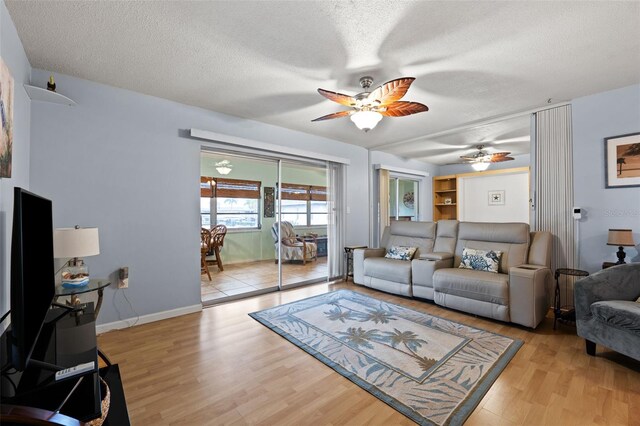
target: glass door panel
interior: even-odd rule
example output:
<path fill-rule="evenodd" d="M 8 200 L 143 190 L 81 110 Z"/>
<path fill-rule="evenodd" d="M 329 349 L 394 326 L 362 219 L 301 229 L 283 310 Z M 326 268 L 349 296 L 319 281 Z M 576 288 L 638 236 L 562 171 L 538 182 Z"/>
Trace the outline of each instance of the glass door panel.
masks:
<path fill-rule="evenodd" d="M 281 241 L 279 266 L 281 278 L 281 288 L 327 280 L 328 203 L 327 198 L 327 166 L 281 160 L 281 178 L 282 184 L 278 186 L 278 215 L 282 222 L 281 231 L 286 239 Z"/>
<path fill-rule="evenodd" d="M 200 205 L 201 227 L 207 229 L 213 229 L 218 225 L 226 225 L 226 233 L 222 245 L 219 249 L 222 269 L 218 266 L 214 249 L 209 249 L 206 255 L 206 263 L 211 279 L 205 274 L 201 274 L 201 295 L 203 303 L 217 303 L 222 300 L 254 295 L 266 291 L 278 290 L 278 274 L 274 267 L 276 256 L 276 241 L 272 235 L 272 227 L 276 221 L 275 208 L 275 188 L 278 177 L 278 160 L 242 155 L 235 155 L 219 152 L 203 151 L 201 155 L 201 182 L 212 182 L 210 187 L 201 184 L 201 201 Z M 218 164 L 225 160 L 232 164 L 227 170 Z"/>
<path fill-rule="evenodd" d="M 391 177 L 389 181 L 389 204 L 390 220 L 411 221 L 417 221 L 419 217 L 418 205 L 419 185 L 419 181 L 415 180 L 398 177 Z"/>

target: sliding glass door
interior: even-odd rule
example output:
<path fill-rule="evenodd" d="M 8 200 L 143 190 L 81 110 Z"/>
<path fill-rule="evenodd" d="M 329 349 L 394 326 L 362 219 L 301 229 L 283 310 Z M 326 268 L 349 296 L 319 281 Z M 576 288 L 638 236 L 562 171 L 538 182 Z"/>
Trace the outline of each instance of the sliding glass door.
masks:
<path fill-rule="evenodd" d="M 389 180 L 389 216 L 391 221 L 417 221 L 419 217 L 418 205 L 419 185 L 420 181 L 397 176 L 392 176 Z"/>
<path fill-rule="evenodd" d="M 327 198 L 327 169 L 326 164 L 314 164 L 306 162 L 297 162 L 289 160 L 280 160 L 280 181 L 278 185 L 277 215 L 281 223 L 280 255 L 278 264 L 280 268 L 281 288 L 328 280 L 327 265 L 329 223 L 328 219 L 329 213 Z"/>
<path fill-rule="evenodd" d="M 202 303 L 213 303 L 295 286 L 326 281 L 329 276 L 339 276 L 339 271 L 329 275 L 328 265 L 338 268 L 341 262 L 340 253 L 331 245 L 340 243 L 341 239 L 335 236 L 339 213 L 338 202 L 329 198 L 336 195 L 329 189 L 330 169 L 326 162 L 299 161 L 287 159 L 205 150 L 201 156 L 201 197 L 200 201 L 201 243 L 205 248 L 201 279 Z M 203 239 L 208 232 L 212 235 L 221 227 L 225 228 L 226 234 L 219 248 L 220 264 L 214 250 Z M 332 176 L 336 181 L 335 169 Z"/>

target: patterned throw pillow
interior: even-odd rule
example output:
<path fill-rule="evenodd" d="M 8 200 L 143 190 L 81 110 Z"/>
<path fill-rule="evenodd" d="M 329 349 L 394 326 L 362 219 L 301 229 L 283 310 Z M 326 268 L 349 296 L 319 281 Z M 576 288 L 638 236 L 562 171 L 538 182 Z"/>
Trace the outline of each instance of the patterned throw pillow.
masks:
<path fill-rule="evenodd" d="M 498 273 L 499 265 L 502 254 L 502 251 L 472 249 L 464 247 L 463 250 L 461 262 L 458 268 L 470 269 Z"/>
<path fill-rule="evenodd" d="M 400 260 L 410 261 L 413 257 L 417 249 L 417 247 L 392 246 L 386 251 L 385 258 Z"/>

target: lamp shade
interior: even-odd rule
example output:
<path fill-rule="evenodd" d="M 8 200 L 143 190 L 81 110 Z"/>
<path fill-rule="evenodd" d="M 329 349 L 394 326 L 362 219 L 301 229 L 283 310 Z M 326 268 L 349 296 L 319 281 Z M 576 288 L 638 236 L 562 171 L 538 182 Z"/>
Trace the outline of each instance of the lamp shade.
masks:
<path fill-rule="evenodd" d="M 54 231 L 54 258 L 77 258 L 97 255 L 100 253 L 99 246 L 99 239 L 98 228 L 59 228 Z"/>
<path fill-rule="evenodd" d="M 631 229 L 609 229 L 607 245 L 620 246 L 635 246 Z"/>
<path fill-rule="evenodd" d="M 477 162 L 472 164 L 472 168 L 476 171 L 482 171 L 487 170 L 490 164 L 489 162 Z"/>
<path fill-rule="evenodd" d="M 366 132 L 376 127 L 377 123 L 384 117 L 380 113 L 373 111 L 358 111 L 350 116 L 351 121 L 361 130 L 363 130 Z"/>

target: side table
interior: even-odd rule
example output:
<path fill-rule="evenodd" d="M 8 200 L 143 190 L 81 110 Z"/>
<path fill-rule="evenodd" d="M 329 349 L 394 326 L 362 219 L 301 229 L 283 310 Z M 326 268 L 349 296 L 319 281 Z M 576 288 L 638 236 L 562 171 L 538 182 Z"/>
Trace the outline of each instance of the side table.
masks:
<path fill-rule="evenodd" d="M 54 303 L 60 297 L 70 296 L 71 300 L 67 303 L 72 306 L 81 304 L 80 297 L 77 295 L 97 291 L 98 293 L 98 299 L 94 311 L 95 319 L 97 319 L 101 307 L 103 296 L 103 290 L 112 283 L 105 279 L 90 279 L 90 283 L 85 286 L 71 288 L 67 288 L 60 286 L 55 289 Z"/>
<path fill-rule="evenodd" d="M 614 262 L 603 262 L 602 267 L 602 269 L 606 269 L 610 267 L 615 266 L 618 264 Z"/>
<path fill-rule="evenodd" d="M 567 304 L 563 306 L 560 305 L 560 291 L 559 278 L 561 275 L 568 276 L 573 276 L 584 277 L 590 275 L 586 271 L 575 269 L 560 268 L 555 271 L 554 277 L 556 281 L 554 303 L 554 322 L 553 329 L 556 330 L 556 323 L 558 320 L 571 322 L 575 322 L 575 306 Z M 568 292 L 568 286 L 565 281 L 565 302 L 567 302 Z"/>
<path fill-rule="evenodd" d="M 345 278 L 344 276 L 345 281 L 348 281 L 349 277 L 353 277 L 353 251 L 357 249 L 365 249 L 369 246 L 345 246 L 344 249 L 346 261 L 345 264 Z"/>

